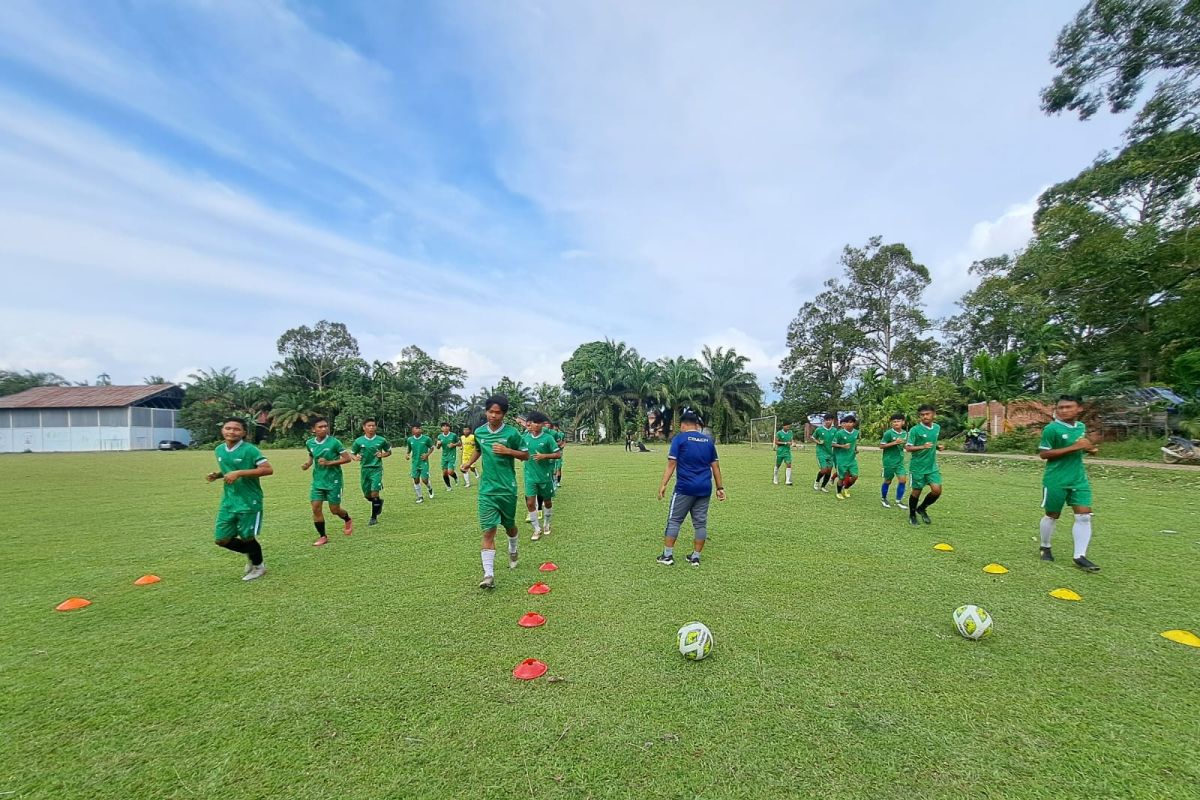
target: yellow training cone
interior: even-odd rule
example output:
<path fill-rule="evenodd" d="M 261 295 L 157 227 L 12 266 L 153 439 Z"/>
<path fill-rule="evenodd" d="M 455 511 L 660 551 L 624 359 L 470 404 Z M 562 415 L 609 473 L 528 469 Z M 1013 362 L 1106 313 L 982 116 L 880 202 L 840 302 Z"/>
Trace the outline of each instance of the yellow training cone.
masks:
<path fill-rule="evenodd" d="M 1079 601 L 1083 599 L 1079 594 L 1067 588 L 1059 588 L 1049 592 L 1050 596 L 1067 601 Z"/>
<path fill-rule="evenodd" d="M 1010 572 L 1007 568 L 997 563 L 990 563 L 982 569 L 985 573 L 998 575 Z"/>
<path fill-rule="evenodd" d="M 1163 637 L 1172 641 L 1192 647 L 1200 648 L 1200 637 L 1190 631 L 1180 630 L 1170 630 L 1159 634 Z"/>
<path fill-rule="evenodd" d="M 933 549 L 944 552 L 951 552 L 955 549 L 952 546 L 946 543 L 938 543 L 933 546 Z"/>

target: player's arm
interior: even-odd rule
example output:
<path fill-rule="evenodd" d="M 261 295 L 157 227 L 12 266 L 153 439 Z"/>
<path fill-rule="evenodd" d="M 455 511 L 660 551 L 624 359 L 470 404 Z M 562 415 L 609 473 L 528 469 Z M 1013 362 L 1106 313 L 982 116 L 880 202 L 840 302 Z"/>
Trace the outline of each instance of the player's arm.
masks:
<path fill-rule="evenodd" d="M 1097 452 L 1097 447 L 1085 437 L 1081 437 L 1074 443 L 1064 448 L 1060 448 L 1054 449 L 1046 447 L 1039 448 L 1039 457 L 1044 460 L 1055 460 L 1066 456 L 1081 450 L 1086 451 L 1091 454 Z"/>
<path fill-rule="evenodd" d="M 533 456 L 534 461 L 554 460 L 561 459 L 562 455 L 561 450 L 556 450 L 551 453 L 538 453 Z"/>
<path fill-rule="evenodd" d="M 231 484 L 241 478 L 255 478 L 273 475 L 273 468 L 265 458 L 257 462 L 256 468 L 247 470 L 237 470 L 227 473 L 223 476 L 225 484 Z"/>
<path fill-rule="evenodd" d="M 308 458 L 301 466 L 302 470 L 306 471 L 312 467 L 313 463 L 313 456 L 312 451 L 308 451 Z"/>
<path fill-rule="evenodd" d="M 380 458 L 386 458 L 392 456 L 392 451 L 389 447 L 378 452 L 377 456 Z"/>
<path fill-rule="evenodd" d="M 713 461 L 710 466 L 717 496 L 719 501 L 724 501 L 726 497 L 721 470 L 718 461 Z"/>
<path fill-rule="evenodd" d="M 664 471 L 658 492 L 658 499 L 662 500 L 665 495 L 666 489 L 676 468 L 676 459 L 673 457 L 668 457 L 667 465 Z"/>
<path fill-rule="evenodd" d="M 529 452 L 518 449 L 515 449 L 499 442 L 495 442 L 492 447 L 492 452 L 498 455 L 511 457 L 518 460 L 527 461 L 529 457 Z"/>

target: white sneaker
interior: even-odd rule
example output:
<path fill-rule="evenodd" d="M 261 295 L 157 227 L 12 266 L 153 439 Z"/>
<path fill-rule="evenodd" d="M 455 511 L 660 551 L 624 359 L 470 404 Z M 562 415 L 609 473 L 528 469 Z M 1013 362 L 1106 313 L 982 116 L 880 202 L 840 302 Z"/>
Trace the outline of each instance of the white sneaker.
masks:
<path fill-rule="evenodd" d="M 416 503 L 419 504 L 423 503 L 424 499 L 423 497 L 417 497 L 416 499 Z"/>
<path fill-rule="evenodd" d="M 448 492 L 452 492 L 452 487 L 447 487 L 445 491 Z"/>
<path fill-rule="evenodd" d="M 779 482 L 777 478 L 774 478 L 773 481 L 773 485 L 779 485 Z"/>
<path fill-rule="evenodd" d="M 885 508 L 892 508 L 892 507 L 887 500 L 888 499 L 881 499 L 882 506 Z"/>
<path fill-rule="evenodd" d="M 792 481 L 788 481 L 784 484 L 787 486 L 792 486 L 793 484 L 793 482 Z"/>
<path fill-rule="evenodd" d="M 551 534 L 551 530 L 549 526 L 548 526 L 544 528 L 542 532 L 543 536 L 548 536 Z"/>
<path fill-rule="evenodd" d="M 265 563 L 253 568 L 246 572 L 242 579 L 244 581 L 251 581 L 262 577 L 266 573 Z"/>
<path fill-rule="evenodd" d="M 814 491 L 819 491 L 820 489 L 820 485 L 818 481 L 814 481 L 813 488 Z"/>
<path fill-rule="evenodd" d="M 254 565 L 247 561 L 244 571 L 244 575 L 248 575 L 254 568 Z"/>
<path fill-rule="evenodd" d="M 829 493 L 829 490 L 827 485 L 825 486 L 820 486 L 818 490 L 824 493 Z"/>
<path fill-rule="evenodd" d="M 531 541 L 538 541 L 541 536 L 541 532 L 535 529 L 531 536 Z"/>
<path fill-rule="evenodd" d="M 518 564 L 518 553 L 509 553 L 509 563 L 508 565 L 510 569 L 516 568 Z"/>

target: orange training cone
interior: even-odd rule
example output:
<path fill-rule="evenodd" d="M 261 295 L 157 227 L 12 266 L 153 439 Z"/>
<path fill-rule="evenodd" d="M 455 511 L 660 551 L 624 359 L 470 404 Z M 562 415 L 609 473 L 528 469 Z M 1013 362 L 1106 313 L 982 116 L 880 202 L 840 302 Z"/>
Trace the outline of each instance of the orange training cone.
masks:
<path fill-rule="evenodd" d="M 140 586 L 153 584 L 161 581 L 161 578 L 155 575 L 149 574 L 141 577 L 134 581 L 134 584 Z"/>
<path fill-rule="evenodd" d="M 546 620 L 543 616 L 535 612 L 530 612 L 523 615 L 518 622 L 521 627 L 532 628 L 544 625 Z"/>
<path fill-rule="evenodd" d="M 74 610 L 86 607 L 92 602 L 84 598 L 76 597 L 72 597 L 59 604 L 56 608 L 57 611 L 65 611 Z"/>
<path fill-rule="evenodd" d="M 542 582 L 538 582 L 529 587 L 528 593 L 538 595 L 545 594 L 550 592 L 550 587 L 546 584 Z"/>
<path fill-rule="evenodd" d="M 535 659 L 530 658 L 523 661 L 513 670 L 514 677 L 521 680 L 531 680 L 542 676 L 548 669 L 547 665 Z"/>
<path fill-rule="evenodd" d="M 559 568 L 552 562 L 547 562 L 542 564 L 539 568 L 540 571 L 545 572 L 549 572 L 557 570 Z"/>

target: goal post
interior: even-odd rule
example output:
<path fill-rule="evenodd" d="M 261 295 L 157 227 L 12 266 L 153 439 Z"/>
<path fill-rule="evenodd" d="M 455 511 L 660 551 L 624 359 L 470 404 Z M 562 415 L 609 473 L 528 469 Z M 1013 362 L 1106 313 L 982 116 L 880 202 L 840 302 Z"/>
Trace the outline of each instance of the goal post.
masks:
<path fill-rule="evenodd" d="M 777 429 L 777 415 L 771 415 L 750 419 L 750 447 L 753 448 L 759 445 L 765 445 L 769 447 L 773 447 L 775 433 Z"/>

